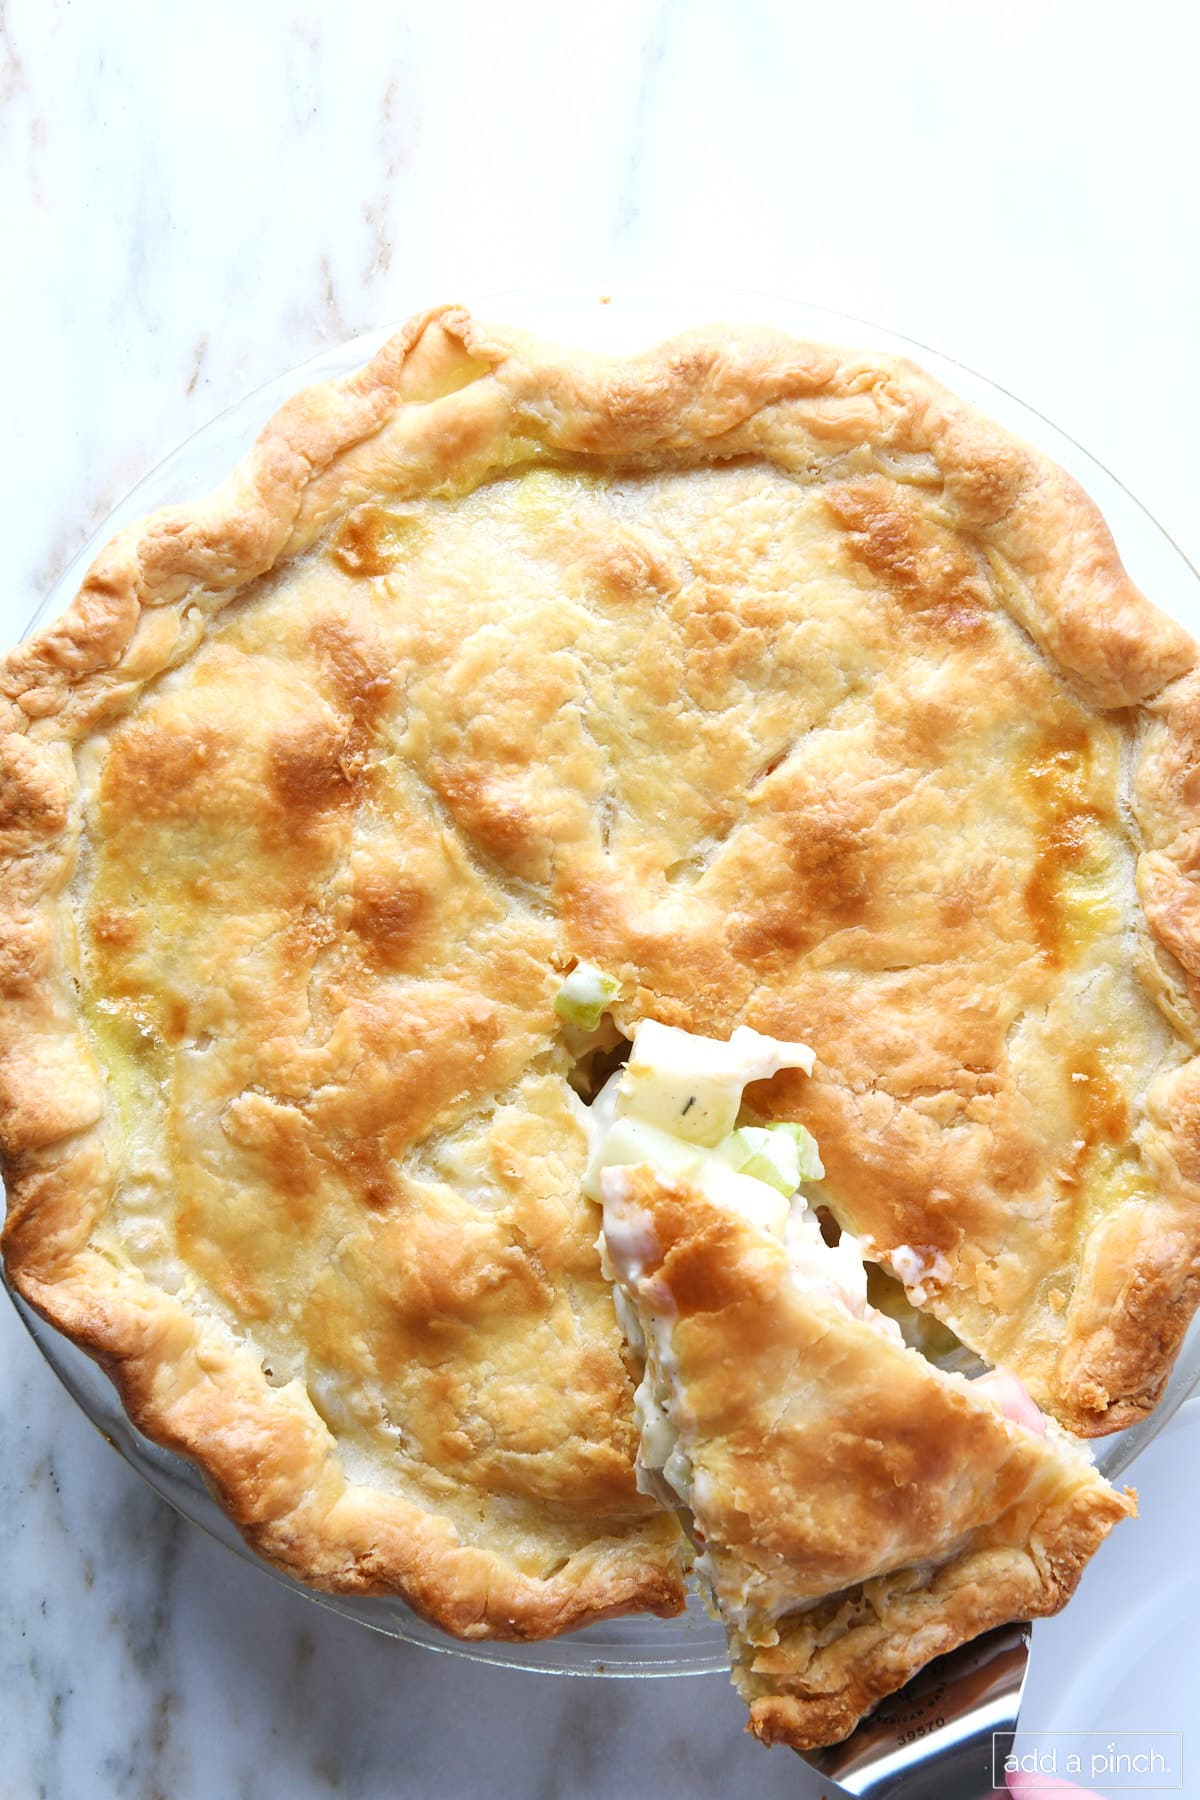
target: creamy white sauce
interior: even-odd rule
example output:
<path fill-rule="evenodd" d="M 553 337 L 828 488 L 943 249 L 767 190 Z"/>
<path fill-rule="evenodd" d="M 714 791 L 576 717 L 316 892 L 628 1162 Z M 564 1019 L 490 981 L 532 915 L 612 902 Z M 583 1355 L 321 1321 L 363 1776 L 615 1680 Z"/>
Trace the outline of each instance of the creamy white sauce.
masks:
<path fill-rule="evenodd" d="M 809 1046 L 770 1038 L 745 1026 L 738 1026 L 727 1041 L 703 1037 L 647 1019 L 636 1027 L 631 1054 L 619 1081 L 622 1111 L 696 1145 L 714 1148 L 735 1129 L 746 1084 L 768 1078 L 786 1068 L 798 1068 L 810 1074 L 815 1058 Z"/>
<path fill-rule="evenodd" d="M 804 1044 L 782 1042 L 741 1025 L 728 1041 L 710 1039 L 647 1019 L 636 1027 L 629 1061 L 609 1079 L 588 1110 L 590 1152 L 583 1185 L 588 1196 L 600 1202 L 602 1171 L 608 1167 L 646 1165 L 668 1179 L 685 1179 L 718 1203 L 781 1237 L 789 1214 L 789 1198 L 769 1182 L 740 1172 L 722 1150 L 735 1132 L 745 1086 L 791 1067 L 811 1071 L 814 1053 Z"/>
<path fill-rule="evenodd" d="M 949 1262 L 942 1251 L 898 1244 L 889 1253 L 888 1260 L 895 1274 L 904 1286 L 914 1306 L 924 1307 L 948 1281 L 951 1274 Z"/>
<path fill-rule="evenodd" d="M 693 1465 L 681 1430 L 669 1295 L 658 1306 L 643 1273 L 655 1255 L 651 1221 L 631 1200 L 620 1169 L 644 1164 L 666 1179 L 684 1179 L 714 1202 L 785 1242 L 796 1281 L 810 1291 L 818 1288 L 861 1316 L 866 1303 L 865 1272 L 849 1238 L 833 1252 L 821 1241 L 819 1228 L 802 1195 L 787 1196 L 769 1181 L 739 1172 L 727 1147 L 736 1134 L 744 1086 L 790 1067 L 811 1071 L 814 1055 L 804 1044 L 780 1042 L 740 1026 L 727 1042 L 696 1036 L 651 1020 L 637 1026 L 628 1063 L 611 1077 L 587 1111 L 590 1151 L 584 1187 L 605 1209 L 600 1244 L 603 1271 L 614 1281 L 617 1318 L 631 1347 L 646 1360 L 634 1400 L 635 1423 L 639 1432 L 638 1481 L 642 1491 L 690 1506 L 693 1500 Z M 775 1180 L 787 1158 L 764 1159 Z"/>
<path fill-rule="evenodd" d="M 639 1308 L 635 1296 L 648 1300 L 641 1284 L 646 1263 L 656 1252 L 650 1218 L 628 1198 L 626 1181 L 618 1170 L 610 1170 L 605 1177 L 605 1227 L 602 1234 L 603 1256 L 615 1285 L 614 1298 L 618 1320 L 632 1349 L 644 1356 L 644 1372 L 634 1394 L 634 1421 L 639 1433 L 636 1473 L 638 1490 L 668 1504 L 692 1504 L 692 1462 L 680 1443 L 677 1363 L 673 1352 L 671 1312 L 646 1303 Z"/>

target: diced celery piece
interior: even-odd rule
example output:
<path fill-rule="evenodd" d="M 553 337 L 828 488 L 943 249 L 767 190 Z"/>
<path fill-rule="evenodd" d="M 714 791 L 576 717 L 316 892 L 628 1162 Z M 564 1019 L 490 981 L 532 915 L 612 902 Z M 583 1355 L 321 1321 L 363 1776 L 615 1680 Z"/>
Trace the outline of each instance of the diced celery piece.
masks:
<path fill-rule="evenodd" d="M 719 1147 L 718 1154 L 737 1172 L 768 1184 L 784 1195 L 792 1194 L 803 1180 L 819 1179 L 823 1172 L 815 1141 L 804 1127 L 790 1122 L 765 1127 L 743 1126 L 731 1133 Z"/>
<path fill-rule="evenodd" d="M 763 1182 L 785 1195 L 793 1193 L 800 1183 L 798 1148 L 790 1136 L 772 1131 L 768 1128 L 742 1127 L 730 1134 L 721 1149 L 736 1172 Z"/>
<path fill-rule="evenodd" d="M 554 1002 L 555 1013 L 565 1022 L 582 1030 L 591 1031 L 597 1028 L 606 1008 L 620 991 L 620 981 L 588 962 L 579 962 L 562 983 Z"/>
<path fill-rule="evenodd" d="M 806 1127 L 798 1123 L 789 1121 L 780 1123 L 770 1128 L 787 1133 L 793 1137 L 797 1146 L 801 1182 L 821 1180 L 824 1176 L 825 1170 L 819 1152 L 817 1141 Z"/>

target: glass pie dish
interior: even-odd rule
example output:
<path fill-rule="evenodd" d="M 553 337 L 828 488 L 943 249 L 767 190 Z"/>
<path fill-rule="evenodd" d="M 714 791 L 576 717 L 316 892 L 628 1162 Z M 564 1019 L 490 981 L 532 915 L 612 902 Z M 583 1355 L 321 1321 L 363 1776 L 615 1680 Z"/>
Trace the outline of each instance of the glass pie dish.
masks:
<path fill-rule="evenodd" d="M 992 417 L 1031 440 L 1080 478 L 1106 513 L 1133 577 L 1156 601 L 1194 631 L 1200 630 L 1200 595 L 1194 574 L 1172 544 L 1117 482 L 1067 439 L 1004 393 L 934 354 L 859 322 L 747 294 L 711 291 L 683 296 L 641 295 L 589 301 L 576 296 L 530 295 L 484 298 L 472 303 L 480 315 L 523 325 L 542 336 L 603 349 L 631 349 L 652 343 L 686 326 L 726 318 L 772 323 L 798 335 L 908 354 Z M 679 1621 L 631 1619 L 593 1627 L 572 1637 L 529 1645 L 461 1645 L 420 1622 L 397 1600 L 312 1596 L 375 1629 L 435 1648 L 541 1671 L 620 1674 L 674 1674 L 713 1671 L 725 1665 L 724 1638 L 695 1602 Z M 248 399 L 201 432 L 149 477 L 113 515 L 48 596 L 44 611 L 55 612 L 68 601 L 97 547 L 121 526 L 156 508 L 196 496 L 220 480 L 246 449 L 264 421 L 292 392 L 312 381 L 348 373 L 372 354 L 388 334 L 379 333 L 333 350 Z M 103 1375 L 44 1326 L 25 1315 L 41 1348 L 85 1411 L 161 1494 L 248 1560 L 254 1560 L 193 1469 L 147 1443 L 125 1420 Z M 1195 1337 L 1185 1349 L 1170 1392 L 1153 1419 L 1103 1445 L 1098 1457 L 1105 1474 L 1117 1474 L 1163 1422 L 1199 1372 Z"/>

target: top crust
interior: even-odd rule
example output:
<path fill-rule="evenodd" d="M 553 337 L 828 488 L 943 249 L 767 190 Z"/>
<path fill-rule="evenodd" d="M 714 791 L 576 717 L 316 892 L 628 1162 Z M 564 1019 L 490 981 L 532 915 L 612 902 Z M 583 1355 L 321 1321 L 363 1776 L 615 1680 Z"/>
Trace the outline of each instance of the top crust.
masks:
<path fill-rule="evenodd" d="M 581 955 L 622 979 L 618 1020 L 652 1015 L 715 1036 L 742 1022 L 810 1040 L 822 1058 L 809 1088 L 786 1079 L 760 1097 L 814 1125 L 830 1171 L 827 1200 L 881 1255 L 914 1251 L 929 1270 L 929 1305 L 1081 1432 L 1129 1424 L 1154 1402 L 1196 1301 L 1199 953 L 1195 753 L 1200 687 L 1193 643 L 1125 578 L 1103 521 L 1069 478 L 906 365 L 738 328 L 702 330 L 618 362 L 531 342 L 449 308 L 413 320 L 355 376 L 289 402 L 222 489 L 116 537 L 65 614 L 9 656 L 0 673 L 0 1143 L 9 1188 L 5 1251 L 13 1280 L 47 1314 L 112 1368 L 139 1425 L 196 1458 L 263 1552 L 333 1587 L 393 1588 L 452 1631 L 541 1636 L 621 1608 L 681 1605 L 680 1541 L 633 1493 L 629 1384 L 574 1187 L 582 1146 L 553 1017 L 555 973 Z M 354 1399 L 320 1411 L 305 1386 L 351 1339 L 346 1292 L 373 1296 Z M 516 1396 L 552 1340 L 565 1372 L 559 1447 L 523 1436 L 533 1428 Z M 462 1346 L 486 1327 L 496 1360 L 438 1398 L 432 1372 L 461 1365 Z M 327 1263 L 322 1322 L 284 1340 L 282 1321 Z M 441 1493 L 502 1494 L 487 1540 Z M 135 1193 L 181 1194 L 166 1251 Z M 385 1388 L 422 1369 L 410 1417 L 386 1424 Z M 411 1429 L 423 1445 L 388 1491 L 387 1455 Z M 453 1416 L 487 1395 L 479 1432 L 454 1440 Z M 437 1321 L 459 1364 L 432 1353 L 416 1315 Z M 329 1263 L 323 1206 L 358 1274 Z M 485 1164 L 504 1205 L 469 1211 Z M 523 1364 L 516 1346 L 531 1318 L 547 1334 Z M 263 1363 L 292 1355 L 293 1379 L 272 1387 Z"/>

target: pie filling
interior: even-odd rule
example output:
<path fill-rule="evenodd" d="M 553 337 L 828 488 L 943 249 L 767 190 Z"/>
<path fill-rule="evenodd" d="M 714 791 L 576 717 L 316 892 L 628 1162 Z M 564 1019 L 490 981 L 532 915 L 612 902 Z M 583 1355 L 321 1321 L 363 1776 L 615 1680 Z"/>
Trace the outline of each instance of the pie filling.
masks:
<path fill-rule="evenodd" d="M 658 1258 L 650 1219 L 628 1196 L 616 1170 L 646 1164 L 667 1181 L 681 1180 L 783 1243 L 795 1286 L 922 1355 L 945 1372 L 971 1379 L 974 1393 L 990 1401 L 1011 1422 L 1043 1438 L 1048 1432 L 1086 1458 L 1089 1452 L 1041 1412 L 1018 1377 L 1001 1368 L 989 1370 L 943 1326 L 919 1312 L 929 1268 L 918 1251 L 893 1255 L 890 1271 L 867 1261 L 868 1244 L 819 1220 L 814 1196 L 803 1189 L 823 1175 L 817 1144 L 802 1125 L 757 1125 L 743 1100 L 743 1087 L 788 1068 L 811 1072 L 814 1054 L 806 1045 L 775 1040 L 742 1026 L 724 1043 L 645 1019 L 635 1027 L 628 1062 L 610 1076 L 587 1111 L 590 1146 L 585 1191 L 604 1206 L 600 1249 L 605 1273 L 613 1282 L 617 1321 L 645 1369 L 635 1395 L 638 1487 L 666 1504 L 686 1509 L 686 1523 L 699 1549 L 696 1570 L 712 1584 L 712 1555 L 704 1546 L 702 1473 L 694 1471 L 673 1346 L 670 1297 L 644 1278 Z M 755 1592 L 752 1611 L 760 1618 L 796 1607 L 783 1591 L 774 1595 Z"/>

